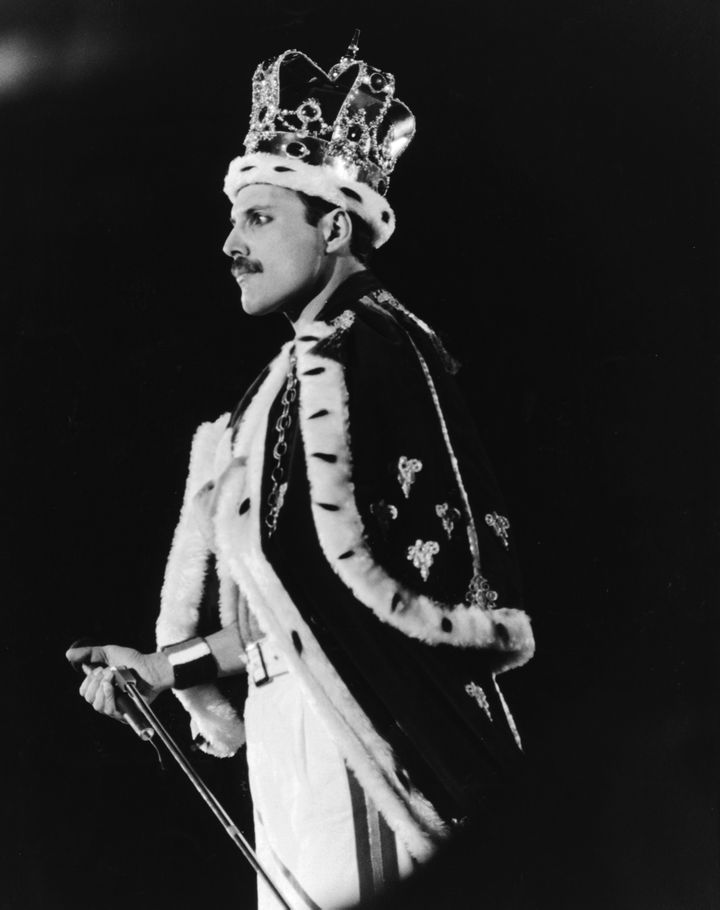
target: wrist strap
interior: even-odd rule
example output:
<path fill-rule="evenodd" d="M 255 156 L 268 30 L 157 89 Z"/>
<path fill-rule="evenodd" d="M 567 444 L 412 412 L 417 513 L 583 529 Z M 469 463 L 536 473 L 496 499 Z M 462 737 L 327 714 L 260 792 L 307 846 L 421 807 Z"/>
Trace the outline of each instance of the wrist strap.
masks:
<path fill-rule="evenodd" d="M 218 666 L 210 648 L 205 639 L 201 637 L 195 637 L 188 640 L 161 648 L 173 668 L 174 676 L 173 689 L 186 689 L 216 679 L 218 675 Z"/>

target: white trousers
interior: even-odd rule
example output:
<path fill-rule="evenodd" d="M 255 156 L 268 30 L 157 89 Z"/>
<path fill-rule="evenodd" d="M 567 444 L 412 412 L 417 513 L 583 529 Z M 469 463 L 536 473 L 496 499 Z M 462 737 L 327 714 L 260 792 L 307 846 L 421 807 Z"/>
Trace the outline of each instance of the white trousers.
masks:
<path fill-rule="evenodd" d="M 393 879 L 411 873 L 413 862 L 406 849 L 400 844 L 352 777 L 323 724 L 289 671 L 260 686 L 250 683 L 245 715 L 249 779 L 254 808 L 256 849 L 259 859 L 293 910 L 333 910 L 354 905 L 378 892 Z M 279 904 L 262 880 L 258 881 L 258 910 L 278 910 Z"/>

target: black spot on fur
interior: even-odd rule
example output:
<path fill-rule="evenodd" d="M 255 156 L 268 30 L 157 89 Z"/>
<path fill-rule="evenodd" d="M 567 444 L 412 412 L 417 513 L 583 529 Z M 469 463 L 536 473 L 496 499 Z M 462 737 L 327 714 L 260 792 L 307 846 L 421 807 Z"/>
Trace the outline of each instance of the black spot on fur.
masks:
<path fill-rule="evenodd" d="M 293 630 L 291 634 L 292 641 L 296 651 L 299 655 L 302 654 L 303 646 L 299 635 L 297 631 Z"/>
<path fill-rule="evenodd" d="M 255 168 L 255 165 L 248 165 L 241 168 L 241 172 L 247 172 Z"/>
<path fill-rule="evenodd" d="M 316 336 L 309 335 L 299 336 L 298 340 L 302 342 L 306 342 L 317 341 L 320 339 Z"/>
<path fill-rule="evenodd" d="M 318 506 L 326 510 L 331 511 L 339 511 L 339 506 L 334 504 L 324 503 L 317 503 Z"/>
<path fill-rule="evenodd" d="M 326 367 L 316 367 L 311 369 L 304 372 L 303 375 L 318 375 L 325 372 Z"/>
<path fill-rule="evenodd" d="M 250 506 L 250 499 L 246 498 L 241 504 L 238 511 L 240 515 L 244 514 L 249 510 Z"/>
<path fill-rule="evenodd" d="M 359 203 L 362 203 L 362 197 L 355 191 L 349 188 L 341 187 L 341 192 L 345 194 L 348 197 Z"/>
<path fill-rule="evenodd" d="M 314 419 L 326 416 L 330 413 L 327 409 L 321 409 L 311 415 L 308 419 Z"/>
<path fill-rule="evenodd" d="M 341 559 L 347 559 L 353 556 L 355 551 L 353 550 L 348 550 L 341 554 L 338 558 Z"/>
<path fill-rule="evenodd" d="M 498 639 L 499 639 L 503 646 L 507 646 L 509 642 L 509 633 L 505 625 L 501 623 L 495 623 L 495 631 Z"/>
<path fill-rule="evenodd" d="M 381 218 L 384 223 L 389 223 L 390 219 L 390 215 L 389 211 L 385 210 L 381 213 Z"/>
<path fill-rule="evenodd" d="M 443 632 L 449 633 L 452 631 L 453 627 L 452 621 L 449 618 L 445 617 L 441 620 L 441 628 Z"/>
<path fill-rule="evenodd" d="M 214 489 L 215 485 L 215 481 L 209 481 L 206 485 L 206 490 L 210 491 Z"/>
<path fill-rule="evenodd" d="M 274 169 L 277 172 L 294 172 L 294 169 L 290 167 L 282 166 L 275 166 Z"/>
<path fill-rule="evenodd" d="M 394 612 L 400 604 L 402 599 L 399 592 L 395 592 L 392 599 L 391 604 L 391 612 Z"/>
<path fill-rule="evenodd" d="M 333 454 L 317 452 L 316 453 L 312 453 L 314 458 L 315 457 L 329 463 L 333 463 L 337 462 L 337 456 Z"/>

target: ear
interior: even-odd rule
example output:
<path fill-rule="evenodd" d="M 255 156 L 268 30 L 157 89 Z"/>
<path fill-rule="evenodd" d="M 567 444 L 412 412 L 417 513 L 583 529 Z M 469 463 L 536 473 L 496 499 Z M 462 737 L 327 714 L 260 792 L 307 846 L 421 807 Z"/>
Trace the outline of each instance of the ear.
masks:
<path fill-rule="evenodd" d="M 329 253 L 336 253 L 342 251 L 344 247 L 349 245 L 352 234 L 352 223 L 347 212 L 341 208 L 337 208 L 323 217 L 323 233 L 326 245 L 326 251 Z"/>

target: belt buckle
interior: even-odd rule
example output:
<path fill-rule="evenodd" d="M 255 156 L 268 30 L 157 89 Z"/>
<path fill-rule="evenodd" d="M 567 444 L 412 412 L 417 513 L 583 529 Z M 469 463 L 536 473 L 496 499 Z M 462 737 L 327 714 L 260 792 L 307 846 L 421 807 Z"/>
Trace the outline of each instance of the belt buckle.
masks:
<path fill-rule="evenodd" d="M 246 651 L 248 673 L 255 686 L 260 686 L 269 682 L 271 678 L 268 672 L 261 646 L 261 642 L 257 641 L 247 646 Z"/>

